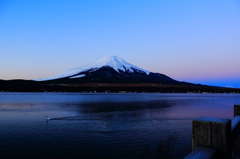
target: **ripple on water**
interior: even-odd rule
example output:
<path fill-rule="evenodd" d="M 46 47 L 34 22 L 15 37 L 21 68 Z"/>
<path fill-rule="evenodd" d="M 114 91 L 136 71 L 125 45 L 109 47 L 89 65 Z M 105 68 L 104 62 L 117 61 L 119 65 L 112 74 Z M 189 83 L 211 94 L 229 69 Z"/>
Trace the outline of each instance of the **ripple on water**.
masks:
<path fill-rule="evenodd" d="M 231 118 L 234 110 L 229 105 L 240 103 L 239 95 L 215 95 L 179 94 L 97 94 L 92 95 L 88 94 L 72 94 L 36 93 L 29 93 L 25 94 L 17 93 L 5 93 L 1 94 L 0 109 L 0 136 L 1 144 L 0 148 L 1 156 L 12 158 L 22 157 L 37 158 L 100 158 L 99 156 L 106 158 L 139 158 L 139 151 L 148 145 L 152 151 L 157 143 L 164 135 L 170 131 L 175 131 L 180 132 L 176 146 L 184 149 L 184 145 L 190 145 L 191 140 L 190 136 L 191 132 L 191 121 L 196 118 L 204 116 Z M 46 115 L 54 119 L 46 123 Z"/>

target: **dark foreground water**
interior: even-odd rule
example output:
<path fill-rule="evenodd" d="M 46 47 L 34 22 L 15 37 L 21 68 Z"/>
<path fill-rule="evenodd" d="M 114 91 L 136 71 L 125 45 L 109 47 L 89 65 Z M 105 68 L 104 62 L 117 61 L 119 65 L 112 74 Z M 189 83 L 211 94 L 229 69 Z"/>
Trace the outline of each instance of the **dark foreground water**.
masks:
<path fill-rule="evenodd" d="M 180 133 L 176 144 L 179 154 L 183 156 L 187 153 L 185 147 L 191 145 L 191 121 L 199 117 L 208 117 L 233 118 L 233 104 L 240 104 L 240 94 L 91 94 L 69 93 L 0 93 L 0 158 L 102 158 L 139 158 L 143 151 L 147 145 L 154 156 L 156 145 L 166 133 L 176 131 Z M 46 115 L 54 119 L 47 122 L 45 119 Z"/>

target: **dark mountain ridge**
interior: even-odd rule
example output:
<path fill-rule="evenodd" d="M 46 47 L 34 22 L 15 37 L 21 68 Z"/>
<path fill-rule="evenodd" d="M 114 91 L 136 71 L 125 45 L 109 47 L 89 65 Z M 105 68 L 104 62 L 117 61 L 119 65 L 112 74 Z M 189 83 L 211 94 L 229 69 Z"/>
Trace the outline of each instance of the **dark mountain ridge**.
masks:
<path fill-rule="evenodd" d="M 107 56 L 97 61 L 84 66 L 79 68 L 70 69 L 64 72 L 54 76 L 47 78 L 43 79 L 31 80 L 0 80 L 0 91 L 33 92 L 45 92 L 43 91 L 53 92 L 55 91 L 62 92 L 120 92 L 118 91 L 129 92 L 214 92 L 212 93 L 221 92 L 240 92 L 239 89 L 208 86 L 177 81 L 163 74 L 159 73 L 154 73 L 140 68 L 129 63 L 118 57 L 114 56 Z"/>
<path fill-rule="evenodd" d="M 75 76 L 82 75 L 84 75 L 84 77 L 76 78 L 72 78 L 73 76 L 55 79 L 52 80 L 42 81 L 44 83 L 56 83 L 60 84 L 69 83 L 151 83 L 170 84 L 178 84 L 182 82 L 180 82 L 175 80 L 163 74 L 155 73 L 150 72 L 148 75 L 142 72 L 134 71 L 133 73 L 128 71 L 124 72 L 120 70 L 119 69 L 119 73 L 112 68 L 108 66 L 104 66 L 94 71 L 91 70 L 85 71 L 78 74 L 73 75 Z"/>

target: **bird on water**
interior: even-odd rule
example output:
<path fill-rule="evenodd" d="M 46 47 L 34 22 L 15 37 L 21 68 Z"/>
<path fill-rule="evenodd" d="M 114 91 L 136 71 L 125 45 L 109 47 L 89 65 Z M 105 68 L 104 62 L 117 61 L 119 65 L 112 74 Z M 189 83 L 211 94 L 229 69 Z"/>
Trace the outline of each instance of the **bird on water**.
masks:
<path fill-rule="evenodd" d="M 46 120 L 52 120 L 52 118 L 50 118 L 47 116 L 46 115 Z"/>

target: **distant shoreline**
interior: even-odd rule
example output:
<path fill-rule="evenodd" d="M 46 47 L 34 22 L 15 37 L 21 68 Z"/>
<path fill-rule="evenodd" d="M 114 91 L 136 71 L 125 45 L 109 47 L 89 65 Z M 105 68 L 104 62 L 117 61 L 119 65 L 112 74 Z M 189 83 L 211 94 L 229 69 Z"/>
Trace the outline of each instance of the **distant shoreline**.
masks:
<path fill-rule="evenodd" d="M 77 83 L 61 84 L 57 83 L 55 84 L 26 80 L 11 80 L 7 81 L 3 80 L 0 80 L 0 92 L 68 92 L 91 93 L 146 93 L 240 93 L 240 89 L 236 88 L 217 87 L 213 86 L 202 85 L 192 84 L 171 84 L 149 83 Z"/>

